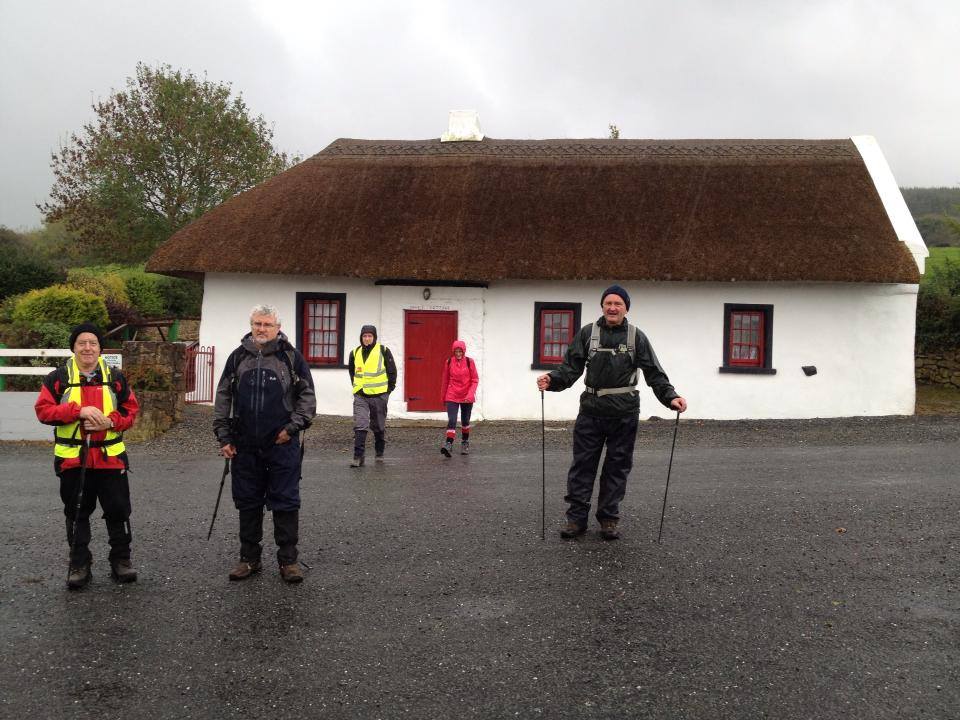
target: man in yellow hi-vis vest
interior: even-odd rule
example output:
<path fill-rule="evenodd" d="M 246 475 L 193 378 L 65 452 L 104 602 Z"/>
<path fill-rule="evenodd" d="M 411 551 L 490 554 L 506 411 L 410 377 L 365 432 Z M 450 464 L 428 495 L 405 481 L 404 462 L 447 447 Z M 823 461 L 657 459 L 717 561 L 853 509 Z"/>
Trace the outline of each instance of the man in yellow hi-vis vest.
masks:
<path fill-rule="evenodd" d="M 75 590 L 84 587 L 91 579 L 92 556 L 88 547 L 91 538 L 90 517 L 99 499 L 107 529 L 110 547 L 109 560 L 114 581 L 125 583 L 135 581 L 137 576 L 130 559 L 132 537 L 129 522 L 131 507 L 127 475 L 128 461 L 121 434 L 133 425 L 139 410 L 137 399 L 120 371 L 106 366 L 101 356 L 102 334 L 96 325 L 85 323 L 73 328 L 69 342 L 74 355 L 45 378 L 35 406 L 36 415 L 41 422 L 54 426 L 55 471 L 60 480 L 60 492 L 66 518 L 67 539 L 71 549 L 68 588 Z"/>
<path fill-rule="evenodd" d="M 395 362 L 391 350 L 377 342 L 377 331 L 374 325 L 364 325 L 361 329 L 360 344 L 350 355 L 348 365 L 354 396 L 353 408 L 355 441 L 352 467 L 360 467 L 364 465 L 366 438 L 367 432 L 372 429 L 375 441 L 375 456 L 378 461 L 382 460 L 385 448 L 385 422 L 389 395 L 395 388 L 397 375 Z"/>

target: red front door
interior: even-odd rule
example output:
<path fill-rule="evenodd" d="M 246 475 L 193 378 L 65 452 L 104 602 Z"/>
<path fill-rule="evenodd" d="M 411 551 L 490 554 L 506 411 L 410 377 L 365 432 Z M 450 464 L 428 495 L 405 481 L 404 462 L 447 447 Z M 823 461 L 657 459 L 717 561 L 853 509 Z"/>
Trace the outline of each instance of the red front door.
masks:
<path fill-rule="evenodd" d="M 457 339 L 457 327 L 458 319 L 456 311 L 421 311 L 405 310 L 404 356 L 404 392 L 408 411 L 441 411 L 445 409 L 441 393 L 443 365 L 450 355 L 452 342 Z"/>

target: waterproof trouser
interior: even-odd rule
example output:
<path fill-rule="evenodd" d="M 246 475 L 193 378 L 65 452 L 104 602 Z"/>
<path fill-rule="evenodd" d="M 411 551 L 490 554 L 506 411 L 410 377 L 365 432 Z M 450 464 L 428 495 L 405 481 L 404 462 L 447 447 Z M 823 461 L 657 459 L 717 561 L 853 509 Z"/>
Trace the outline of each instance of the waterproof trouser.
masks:
<path fill-rule="evenodd" d="M 287 565 L 297 561 L 298 554 L 297 547 L 298 539 L 299 514 L 297 510 L 281 511 L 276 509 L 273 513 L 274 537 L 277 548 L 277 560 L 280 565 Z M 260 562 L 262 554 L 263 524 L 264 512 L 262 508 L 241 510 L 239 514 L 239 534 L 241 549 L 240 554 L 241 560 L 248 562 Z"/>
<path fill-rule="evenodd" d="M 239 511 L 267 508 L 271 510 L 297 510 L 300 506 L 299 482 L 300 478 L 300 436 L 295 436 L 285 444 L 274 444 L 259 448 L 250 446 L 237 446 L 237 455 L 231 460 L 231 473 L 232 493 L 235 506 Z"/>
<path fill-rule="evenodd" d="M 375 441 L 375 450 L 378 455 L 383 454 L 385 447 L 385 424 L 387 412 L 388 393 L 378 395 L 366 396 L 358 394 L 354 395 L 353 407 L 354 425 L 354 457 L 361 457 L 365 455 L 366 436 L 368 431 L 373 430 Z"/>
<path fill-rule="evenodd" d="M 627 478 L 632 467 L 634 448 L 638 426 L 638 414 L 625 417 L 599 417 L 580 414 L 576 420 L 573 436 L 573 460 L 568 474 L 565 500 L 568 504 L 567 520 L 586 527 L 590 509 L 590 502 L 601 454 L 606 445 L 606 455 L 600 474 L 596 518 L 600 521 L 619 518 L 619 505 L 625 494 Z"/>
<path fill-rule="evenodd" d="M 109 559 L 111 563 L 130 558 L 132 537 L 129 521 L 131 508 L 128 477 L 126 471 L 113 469 L 87 470 L 85 474 L 82 503 L 79 514 L 75 519 L 77 498 L 80 485 L 81 468 L 72 468 L 60 472 L 60 494 L 64 507 L 67 540 L 72 549 L 70 567 L 82 567 L 90 564 L 92 560 L 89 544 L 91 539 L 90 517 L 99 501 L 105 522 L 110 546 Z M 76 518 L 76 536 L 74 539 L 74 522 Z"/>

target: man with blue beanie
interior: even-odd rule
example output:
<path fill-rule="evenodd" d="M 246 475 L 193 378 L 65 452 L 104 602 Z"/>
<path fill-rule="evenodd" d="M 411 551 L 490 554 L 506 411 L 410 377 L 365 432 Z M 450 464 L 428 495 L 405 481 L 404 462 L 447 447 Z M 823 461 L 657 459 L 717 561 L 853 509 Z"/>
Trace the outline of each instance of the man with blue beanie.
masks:
<path fill-rule="evenodd" d="M 596 514 L 602 539 L 618 540 L 619 505 L 625 494 L 627 478 L 632 467 L 634 447 L 639 419 L 638 369 L 642 371 L 647 384 L 664 407 L 683 412 L 688 404 L 676 391 L 661 366 L 646 335 L 627 321 L 626 314 L 630 307 L 630 296 L 622 286 L 615 284 L 605 289 L 601 297 L 602 316 L 595 322 L 581 328 L 568 347 L 560 367 L 536 379 L 539 390 L 562 391 L 571 386 L 586 370 L 585 389 L 580 399 L 580 408 L 574 428 L 573 459 L 567 478 L 567 522 L 559 534 L 566 540 L 586 533 L 592 494 L 600 458 L 605 445 L 607 453 L 600 475 Z"/>

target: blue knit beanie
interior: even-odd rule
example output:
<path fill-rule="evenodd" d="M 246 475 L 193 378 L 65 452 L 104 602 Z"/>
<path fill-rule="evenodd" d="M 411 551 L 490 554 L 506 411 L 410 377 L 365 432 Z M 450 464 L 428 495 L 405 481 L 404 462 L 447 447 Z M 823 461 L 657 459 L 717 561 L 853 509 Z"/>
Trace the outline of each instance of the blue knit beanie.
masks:
<path fill-rule="evenodd" d="M 601 307 L 607 295 L 612 294 L 618 295 L 623 301 L 628 311 L 631 303 L 630 297 L 626 290 L 621 285 L 614 284 L 607 288 L 603 293 L 601 297 Z"/>

